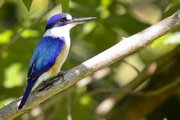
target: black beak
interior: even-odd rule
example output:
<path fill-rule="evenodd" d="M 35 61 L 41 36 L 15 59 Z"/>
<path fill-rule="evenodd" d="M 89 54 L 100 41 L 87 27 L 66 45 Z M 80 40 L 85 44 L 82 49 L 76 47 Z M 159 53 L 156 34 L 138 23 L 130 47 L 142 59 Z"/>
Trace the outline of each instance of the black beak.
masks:
<path fill-rule="evenodd" d="M 73 18 L 72 20 L 68 21 L 68 23 L 72 23 L 81 24 L 86 22 L 91 21 L 96 19 L 96 17 L 88 17 L 86 18 Z"/>

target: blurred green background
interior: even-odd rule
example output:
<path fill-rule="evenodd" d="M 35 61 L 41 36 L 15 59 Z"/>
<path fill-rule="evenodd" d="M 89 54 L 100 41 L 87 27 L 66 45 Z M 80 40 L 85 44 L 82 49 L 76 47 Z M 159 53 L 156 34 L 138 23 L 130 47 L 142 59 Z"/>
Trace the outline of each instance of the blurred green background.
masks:
<path fill-rule="evenodd" d="M 96 108 L 103 100 L 116 93 L 116 91 L 133 80 L 138 76 L 137 70 L 140 72 L 149 64 L 155 60 L 172 51 L 180 42 L 180 29 L 175 29 L 141 50 L 110 66 L 100 70 L 79 82 L 74 86 L 66 91 L 46 101 L 37 107 L 17 118 L 17 120 L 63 120 L 72 118 L 74 120 L 130 120 L 130 118 L 121 119 L 121 117 L 118 110 L 126 99 L 120 102 L 108 113 L 104 116 L 100 116 L 96 114 Z M 70 69 L 101 52 L 118 43 L 123 37 L 127 37 L 132 35 L 171 15 L 180 8 L 180 0 L 69 0 L 69 6 L 65 5 L 72 15 L 78 17 L 88 17 L 90 16 L 97 17 L 97 20 L 86 24 L 77 26 L 71 30 L 71 35 L 72 43 L 70 53 L 67 60 L 63 66 L 62 70 L 66 70 Z M 26 85 L 27 73 L 31 56 L 34 48 L 42 37 L 47 19 L 56 13 L 62 12 L 62 8 L 61 3 L 64 1 L 56 0 L 0 0 L 0 93 L 0 108 L 22 95 Z M 145 115 L 143 114 L 133 119 L 132 120 L 175 120 L 180 120 L 180 113 L 179 109 L 180 105 L 180 92 L 176 89 L 171 96 L 159 105 Z M 167 66 L 152 77 L 147 80 L 148 82 L 159 74 L 165 74 L 173 68 L 170 60 Z M 139 90 L 145 89 L 149 85 L 143 85 Z M 178 69 L 173 71 L 176 72 L 180 69 Z M 70 114 L 68 115 L 68 110 Z"/>

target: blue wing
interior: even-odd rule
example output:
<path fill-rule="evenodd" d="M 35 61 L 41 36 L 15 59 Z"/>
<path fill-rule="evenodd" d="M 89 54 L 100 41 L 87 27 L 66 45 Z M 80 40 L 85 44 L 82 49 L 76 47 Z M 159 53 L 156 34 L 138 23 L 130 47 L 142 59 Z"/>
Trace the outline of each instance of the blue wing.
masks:
<path fill-rule="evenodd" d="M 61 51 L 63 47 L 64 43 L 64 38 L 55 38 L 48 36 L 47 37 L 43 37 L 42 39 L 36 48 L 32 56 L 31 62 L 30 63 L 30 67 L 28 73 L 28 79 L 35 80 L 41 75 L 52 67 L 55 63 L 57 57 Z"/>
<path fill-rule="evenodd" d="M 28 83 L 24 94 L 20 104 L 18 108 L 19 109 L 21 109 L 24 105 L 25 104 L 30 93 L 36 81 L 39 77 L 41 75 L 45 72 L 49 70 L 55 63 L 57 57 L 61 51 L 63 47 L 64 43 L 64 38 L 53 38 L 49 36 L 45 37 L 43 37 L 38 45 L 34 51 L 34 52 L 31 59 L 30 66 L 28 73 Z"/>

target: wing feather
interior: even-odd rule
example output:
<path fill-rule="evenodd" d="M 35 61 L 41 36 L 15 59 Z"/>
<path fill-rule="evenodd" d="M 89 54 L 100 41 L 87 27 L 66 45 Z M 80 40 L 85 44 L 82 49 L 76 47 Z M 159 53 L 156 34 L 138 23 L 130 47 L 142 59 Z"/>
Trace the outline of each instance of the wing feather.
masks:
<path fill-rule="evenodd" d="M 28 79 L 33 80 L 37 80 L 39 76 L 43 74 L 45 72 L 49 70 L 55 63 L 57 57 L 60 53 L 63 47 L 64 43 L 64 38 L 53 38 L 49 36 L 45 36 L 47 37 L 43 37 L 38 45 L 35 49 L 31 59 L 30 66 L 30 67 L 28 71 Z"/>

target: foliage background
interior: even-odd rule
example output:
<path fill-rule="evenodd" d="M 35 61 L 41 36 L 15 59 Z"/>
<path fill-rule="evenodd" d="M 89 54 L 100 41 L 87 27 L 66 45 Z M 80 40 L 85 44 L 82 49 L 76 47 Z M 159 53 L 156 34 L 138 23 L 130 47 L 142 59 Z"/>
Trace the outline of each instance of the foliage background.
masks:
<path fill-rule="evenodd" d="M 61 3 L 63 3 L 63 11 L 69 11 L 74 16 L 81 17 L 92 16 L 97 17 L 97 20 L 86 24 L 75 27 L 71 32 L 72 44 L 70 53 L 67 60 L 62 69 L 67 70 L 77 65 L 119 42 L 121 38 L 130 36 L 142 30 L 168 16 L 172 14 L 180 8 L 180 0 L 73 0 L 69 1 L 65 0 L 0 0 L 0 93 L 0 108 L 22 95 L 26 85 L 26 76 L 30 60 L 33 50 L 38 43 L 43 34 L 46 21 L 53 14 L 62 12 Z M 138 76 L 138 72 L 143 70 L 146 66 L 174 49 L 180 42 L 180 34 L 179 30 L 175 30 L 168 33 L 140 51 L 137 52 L 121 61 L 103 69 L 84 79 L 68 90 L 52 98 L 19 117 L 17 120 L 37 120 L 62 120 L 67 119 L 68 114 L 75 120 L 92 120 L 90 119 L 109 120 L 120 119 L 119 113 L 118 109 L 122 106 L 126 98 L 121 101 L 105 116 L 100 116 L 96 114 L 96 108 L 103 100 L 116 93 L 116 90 L 127 84 Z M 180 112 L 177 107 L 180 106 L 180 94 L 178 89 L 175 93 L 164 102 L 144 116 L 144 115 L 138 117 L 137 120 L 180 120 Z M 146 81 L 146 84 L 141 85 L 136 91 L 140 91 L 144 89 L 153 87 L 147 82 L 152 82 L 157 76 L 166 74 L 174 68 L 170 60 L 167 65 L 156 74 Z M 142 112 L 137 107 L 137 112 Z M 174 69 L 175 73 L 180 69 Z M 147 109 L 145 105 L 143 109 Z M 135 113 L 132 113 L 132 118 Z"/>

